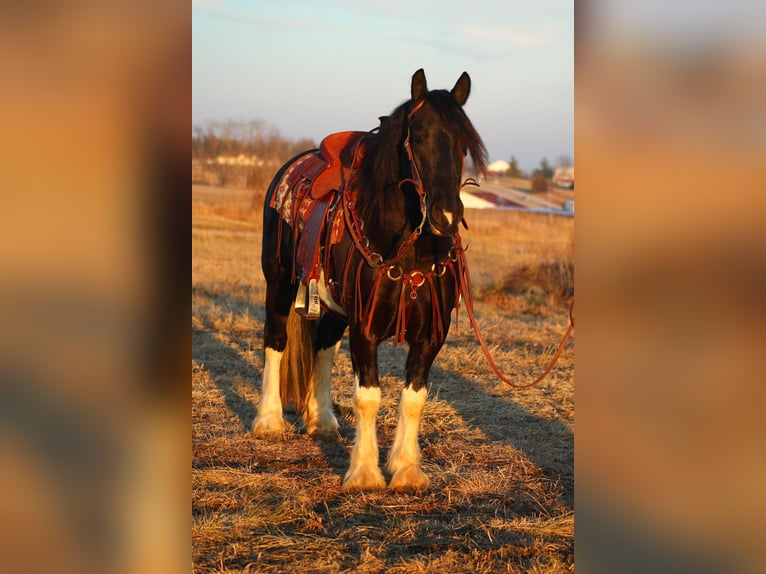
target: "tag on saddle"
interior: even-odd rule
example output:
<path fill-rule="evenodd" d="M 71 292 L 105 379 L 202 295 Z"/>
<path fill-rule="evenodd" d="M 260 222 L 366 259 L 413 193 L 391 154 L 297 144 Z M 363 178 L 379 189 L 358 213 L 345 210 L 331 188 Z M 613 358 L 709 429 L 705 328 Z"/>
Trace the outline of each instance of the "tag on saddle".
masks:
<path fill-rule="evenodd" d="M 317 281 L 314 277 L 309 281 L 308 290 L 308 308 L 306 314 L 307 318 L 312 319 L 319 318 L 321 311 L 320 300 Z"/>

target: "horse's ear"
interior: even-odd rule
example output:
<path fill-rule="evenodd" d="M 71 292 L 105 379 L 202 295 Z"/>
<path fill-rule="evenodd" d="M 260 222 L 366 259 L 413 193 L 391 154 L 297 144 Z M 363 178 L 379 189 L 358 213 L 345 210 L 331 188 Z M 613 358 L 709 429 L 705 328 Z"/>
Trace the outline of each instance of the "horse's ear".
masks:
<path fill-rule="evenodd" d="M 413 103 L 417 103 L 424 98 L 428 90 L 424 70 L 421 68 L 414 73 L 411 84 L 411 98 Z"/>
<path fill-rule="evenodd" d="M 467 72 L 463 72 L 457 81 L 451 92 L 458 104 L 462 106 L 466 103 L 470 93 L 471 81 Z"/>

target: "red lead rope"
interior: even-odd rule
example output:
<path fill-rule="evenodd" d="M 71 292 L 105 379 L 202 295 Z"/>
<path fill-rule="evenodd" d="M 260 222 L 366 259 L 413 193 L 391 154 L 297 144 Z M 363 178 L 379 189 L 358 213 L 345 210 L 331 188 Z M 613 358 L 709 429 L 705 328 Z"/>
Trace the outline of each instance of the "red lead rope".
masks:
<path fill-rule="evenodd" d="M 547 368 L 538 378 L 531 382 L 523 384 L 514 383 L 501 372 L 494 361 L 482 336 L 475 318 L 473 308 L 472 287 L 464 250 L 461 244 L 460 236 L 455 236 L 455 272 L 458 289 L 464 300 L 467 313 L 472 327 L 480 344 L 488 363 L 500 380 L 514 388 L 528 388 L 541 382 L 552 370 L 574 329 L 574 299 L 569 310 L 570 324 Z"/>

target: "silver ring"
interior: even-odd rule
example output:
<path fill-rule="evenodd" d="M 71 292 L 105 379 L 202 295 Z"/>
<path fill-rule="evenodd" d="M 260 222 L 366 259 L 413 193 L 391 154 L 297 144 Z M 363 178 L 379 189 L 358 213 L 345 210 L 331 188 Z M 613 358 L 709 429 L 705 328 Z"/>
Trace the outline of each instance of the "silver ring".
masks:
<path fill-rule="evenodd" d="M 433 265 L 432 263 L 432 270 L 436 275 L 438 277 L 442 277 L 446 272 L 446 266 L 440 263 L 438 264 L 434 263 Z M 439 266 L 440 270 L 441 271 L 437 270 L 437 265 Z"/>
<path fill-rule="evenodd" d="M 403 271 L 400 266 L 396 265 L 388 268 L 386 272 L 388 278 L 392 281 L 397 281 L 401 280 L 403 275 Z M 399 275 L 395 277 L 394 278 L 391 274 L 391 270 L 394 269 L 398 269 L 399 271 Z"/>

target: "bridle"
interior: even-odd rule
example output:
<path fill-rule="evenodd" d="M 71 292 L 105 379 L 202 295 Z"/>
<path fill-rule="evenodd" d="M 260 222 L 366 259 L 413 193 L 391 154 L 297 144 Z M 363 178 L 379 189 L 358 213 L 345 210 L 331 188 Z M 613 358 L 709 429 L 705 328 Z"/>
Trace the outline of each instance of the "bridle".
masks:
<path fill-rule="evenodd" d="M 422 99 L 419 103 L 414 106 L 407 116 L 407 133 L 403 145 L 409 160 L 412 177 L 401 180 L 397 185 L 399 188 L 406 183 L 412 183 L 415 187 L 420 200 L 421 220 L 417 228 L 418 232 L 422 234 L 422 228 L 428 219 L 427 210 L 428 197 L 423 185 L 419 170 L 415 161 L 410 140 L 411 136 L 410 121 L 413 115 L 423 106 L 425 99 Z M 479 187 L 478 182 L 473 178 L 467 178 L 460 184 L 459 191 L 469 185 Z M 461 222 L 467 227 L 464 218 Z M 463 167 L 461 164 L 461 173 Z"/>
<path fill-rule="evenodd" d="M 423 107 L 426 99 L 421 99 L 410 111 L 407 116 L 407 132 L 402 145 L 406 152 L 410 168 L 411 177 L 401 179 L 397 184 L 397 189 L 408 183 L 413 185 L 418 196 L 421 216 L 420 222 L 405 241 L 401 243 L 396 252 L 390 259 L 384 260 L 381 254 L 371 249 L 369 239 L 363 234 L 363 224 L 359 219 L 356 211 L 351 189 L 346 185 L 343 194 L 343 204 L 344 216 L 353 241 L 357 249 L 371 267 L 376 268 L 393 267 L 422 234 L 424 226 L 428 221 L 428 195 L 426 191 L 415 159 L 411 142 L 411 130 L 410 125 L 412 117 Z M 469 185 L 479 186 L 474 178 L 468 178 L 461 183 L 460 190 Z M 358 142 L 354 157 L 354 165 L 356 165 L 361 142 Z M 464 218 L 461 223 L 467 228 Z"/>
<path fill-rule="evenodd" d="M 414 155 L 411 144 L 411 120 L 415 113 L 424 105 L 425 99 L 421 99 L 408 114 L 407 119 L 407 133 L 402 145 L 406 151 L 410 167 L 411 177 L 400 180 L 397 185 L 398 190 L 403 185 L 410 182 L 414 185 L 419 198 L 419 202 L 421 214 L 421 220 L 419 224 L 413 232 L 415 234 L 420 235 L 427 220 L 427 196 L 417 164 L 414 159 Z"/>

